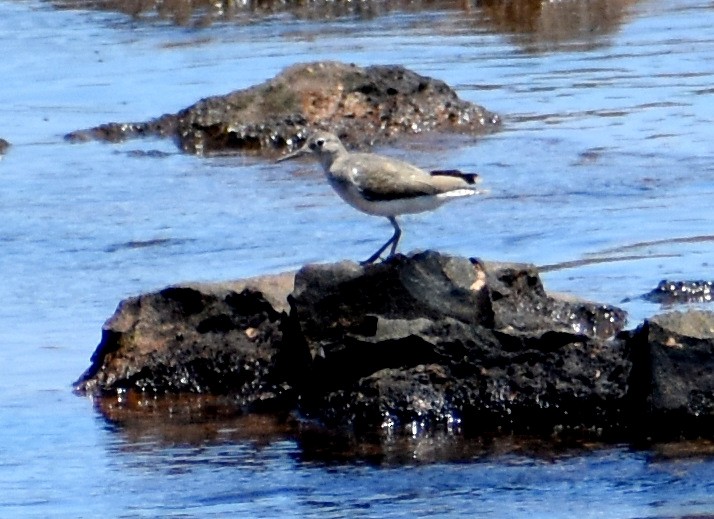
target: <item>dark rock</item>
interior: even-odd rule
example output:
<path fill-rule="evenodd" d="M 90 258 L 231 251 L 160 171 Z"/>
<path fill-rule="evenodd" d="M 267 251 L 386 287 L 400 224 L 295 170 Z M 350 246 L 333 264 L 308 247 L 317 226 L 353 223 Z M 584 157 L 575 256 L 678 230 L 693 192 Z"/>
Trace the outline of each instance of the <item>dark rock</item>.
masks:
<path fill-rule="evenodd" d="M 374 434 L 379 431 L 418 433 L 436 430 L 488 436 L 514 433 L 564 439 L 584 437 L 611 440 L 711 436 L 714 432 L 714 314 L 705 312 L 672 313 L 654 317 L 635 330 L 624 332 L 625 314 L 619 308 L 548 295 L 534 266 L 483 262 L 429 251 L 408 256 L 397 255 L 380 264 L 361 266 L 351 262 L 307 266 L 297 272 L 234 283 L 174 287 L 124 301 L 105 326 L 103 338 L 86 373 L 77 381 L 76 390 L 98 395 L 129 394 L 139 395 L 196 393 L 228 396 L 240 409 L 298 411 L 309 425 Z"/>
<path fill-rule="evenodd" d="M 0 138 L 0 156 L 6 153 L 6 152 L 10 145 L 10 143 L 4 139 Z"/>
<path fill-rule="evenodd" d="M 487 283 L 491 291 L 495 314 L 495 327 L 502 330 L 523 331 L 544 330 L 580 334 L 601 338 L 612 337 L 623 328 L 626 318 L 626 313 L 617 307 L 592 303 L 568 296 L 548 296 L 540 280 L 537 267 L 531 265 L 500 263 L 487 263 L 486 273 L 488 277 Z"/>
<path fill-rule="evenodd" d="M 235 283 L 177 286 L 122 301 L 114 315 L 104 324 L 102 340 L 92 358 L 92 365 L 75 384 L 76 391 L 94 394 L 112 394 L 129 390 L 152 393 L 209 393 L 234 395 L 242 406 L 267 407 L 278 405 L 295 405 L 294 376 L 305 371 L 307 357 L 296 350 L 281 349 L 285 331 L 285 298 L 292 288 L 292 273 Z"/>
<path fill-rule="evenodd" d="M 498 127 L 500 120 L 498 116 L 477 105 L 459 99 L 456 93 L 442 81 L 419 75 L 401 66 L 373 66 L 364 68 L 337 62 L 316 62 L 290 67 L 274 78 L 262 84 L 226 95 L 206 98 L 176 114 L 167 114 L 151 121 L 140 123 L 111 123 L 70 133 L 65 137 L 75 142 L 96 139 L 114 142 L 133 137 L 152 135 L 176 138 L 183 151 L 199 153 L 233 150 L 275 156 L 286 147 L 292 149 L 301 145 L 310 133 L 318 129 L 334 131 L 347 143 L 356 147 L 367 147 L 403 134 L 414 134 L 429 131 L 455 132 L 478 135 Z"/>
<path fill-rule="evenodd" d="M 714 313 L 690 310 L 686 312 L 673 312 L 656 316 L 645 321 L 632 335 L 631 341 L 637 367 L 633 379 L 637 392 L 641 434 L 654 439 L 669 438 L 678 436 L 693 437 L 700 436 L 711 437 L 714 432 Z"/>
<path fill-rule="evenodd" d="M 712 301 L 714 286 L 713 282 L 701 280 L 697 281 L 680 281 L 662 280 L 654 290 L 642 296 L 643 299 L 663 305 L 668 305 L 694 303 L 707 303 Z"/>
<path fill-rule="evenodd" d="M 364 266 L 351 262 L 323 265 L 309 265 L 297 272 L 295 280 L 295 290 L 290 298 L 291 307 L 314 356 L 321 350 L 341 341 L 350 333 L 374 337 L 373 342 L 378 342 L 384 337 L 401 336 L 423 317 L 426 324 L 442 317 L 453 317 L 465 323 L 493 325 L 493 312 L 489 304 L 483 272 L 469 260 L 428 252 L 409 257 L 397 255 L 382 263 Z M 378 325 L 385 322 L 390 324 L 387 328 Z"/>
<path fill-rule="evenodd" d="M 334 390 L 325 396 L 323 407 L 323 419 L 329 423 L 349 423 L 360 433 L 367 433 L 377 430 L 384 429 L 412 434 L 422 432 L 442 423 L 451 431 L 460 431 L 460 421 L 452 415 L 447 396 L 447 388 L 451 375 L 439 364 L 422 364 L 414 367 L 393 369 L 384 368 L 358 380 L 354 387 Z M 344 410 L 349 410 L 349 415 L 345 415 Z"/>
<path fill-rule="evenodd" d="M 610 337 L 624 326 L 624 312 L 616 308 L 582 302 L 569 302 L 546 296 L 534 267 L 508 264 L 491 264 L 428 252 L 408 257 L 398 255 L 381 264 L 363 267 L 350 263 L 306 267 L 297 273 L 291 311 L 314 359 L 312 381 L 303 391 L 303 411 L 330 424 L 349 424 L 362 431 L 386 426 L 399 428 L 462 427 L 472 430 L 534 431 L 551 433 L 565 428 L 598 435 L 619 428 L 627 401 L 628 381 L 631 365 L 623 343 Z"/>

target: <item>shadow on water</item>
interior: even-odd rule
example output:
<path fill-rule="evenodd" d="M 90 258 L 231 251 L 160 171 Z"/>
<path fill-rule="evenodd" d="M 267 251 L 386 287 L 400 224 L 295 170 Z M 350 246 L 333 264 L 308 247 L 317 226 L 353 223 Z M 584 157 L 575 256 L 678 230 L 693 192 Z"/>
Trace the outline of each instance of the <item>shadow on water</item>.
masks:
<path fill-rule="evenodd" d="M 538 0 L 521 0 L 516 2 L 507 0 L 467 0 L 453 1 L 441 0 L 401 1 L 391 2 L 373 0 L 354 2 L 337 2 L 326 0 L 313 0 L 292 2 L 260 1 L 255 2 L 164 0 L 51 0 L 52 5 L 60 9 L 81 9 L 117 12 L 130 16 L 135 21 L 150 23 L 168 23 L 180 26 L 203 27 L 218 23 L 247 24 L 266 17 L 287 14 L 303 20 L 323 21 L 347 17 L 366 20 L 394 13 L 410 13 L 448 11 L 459 13 L 458 17 L 451 18 L 455 25 L 438 25 L 431 28 L 444 35 L 483 31 L 508 35 L 515 44 L 531 52 L 558 50 L 588 50 L 598 45 L 600 36 L 617 31 L 627 18 L 628 8 L 638 0 L 600 0 L 584 2 L 575 0 L 553 2 Z"/>

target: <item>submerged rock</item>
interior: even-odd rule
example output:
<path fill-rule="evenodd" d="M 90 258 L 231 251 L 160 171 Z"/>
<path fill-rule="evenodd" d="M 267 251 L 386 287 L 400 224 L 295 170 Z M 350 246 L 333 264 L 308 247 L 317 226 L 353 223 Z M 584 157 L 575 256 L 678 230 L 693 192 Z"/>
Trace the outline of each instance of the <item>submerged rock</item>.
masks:
<path fill-rule="evenodd" d="M 225 95 L 206 98 L 175 114 L 167 114 L 147 122 L 127 123 L 109 123 L 93 128 L 73 132 L 65 136 L 72 141 L 98 139 L 114 142 L 130 138 L 150 135 L 175 138 L 184 151 L 198 154 L 231 150 L 275 156 L 286 147 L 291 149 L 301 145 L 309 134 L 317 129 L 333 131 L 351 146 L 364 147 L 405 134 L 415 134 L 428 131 L 454 132 L 479 135 L 498 127 L 501 118 L 482 107 L 463 100 L 444 82 L 421 75 L 397 65 L 361 67 L 337 62 L 316 62 L 292 66 L 274 78 L 259 85 Z"/>
<path fill-rule="evenodd" d="M 711 281 L 697 280 L 699 281 L 680 281 L 662 280 L 654 290 L 642 296 L 643 299 L 663 305 L 668 305 L 694 303 L 706 303 L 711 302 L 714 295 L 714 283 Z"/>

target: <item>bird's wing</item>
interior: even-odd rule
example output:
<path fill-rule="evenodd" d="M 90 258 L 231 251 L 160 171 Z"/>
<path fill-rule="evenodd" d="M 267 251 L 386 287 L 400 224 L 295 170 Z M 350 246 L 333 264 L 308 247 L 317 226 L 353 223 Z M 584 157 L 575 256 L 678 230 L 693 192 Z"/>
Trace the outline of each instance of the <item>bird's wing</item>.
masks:
<path fill-rule="evenodd" d="M 343 169 L 350 172 L 350 180 L 366 199 L 370 201 L 384 201 L 433 195 L 446 191 L 439 181 L 434 183 L 429 173 L 415 166 L 399 160 L 377 155 L 353 153 L 350 157 L 349 164 Z M 458 181 L 460 185 L 463 181 Z"/>

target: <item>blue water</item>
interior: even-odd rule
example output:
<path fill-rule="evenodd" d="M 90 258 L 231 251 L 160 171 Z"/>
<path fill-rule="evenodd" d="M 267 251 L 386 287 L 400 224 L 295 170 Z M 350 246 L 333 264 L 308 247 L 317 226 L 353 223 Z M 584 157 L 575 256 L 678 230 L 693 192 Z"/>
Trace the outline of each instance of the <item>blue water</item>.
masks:
<path fill-rule="evenodd" d="M 289 14 L 254 19 L 248 26 L 225 21 L 199 28 L 179 27 L 150 16 L 138 19 L 111 12 L 56 9 L 46 1 L 0 1 L 0 136 L 13 144 L 0 163 L 0 425 L 0 517 L 210 517 L 237 516 L 354 517 L 453 516 L 510 517 L 667 517 L 714 513 L 714 464 L 710 455 L 668 458 L 619 446 L 553 457 L 524 454 L 470 454 L 442 459 L 428 440 L 415 440 L 378 464 L 356 459 L 327 463 L 307 457 L 299 439 L 289 434 L 234 435 L 240 424 L 187 439 L 150 424 L 135 428 L 106 421 L 89 400 L 72 395 L 70 384 L 87 367 L 104 322 L 122 298 L 182 281 L 229 279 L 293 269 L 307 262 L 366 258 L 392 231 L 386 220 L 365 216 L 342 204 L 312 164 L 276 164 L 240 156 L 198 157 L 181 155 L 171 142 L 151 139 L 116 144 L 64 142 L 64 133 L 110 121 L 141 121 L 188 106 L 201 98 L 257 84 L 297 61 L 333 59 L 361 64 L 398 63 L 448 82 L 463 96 L 503 115 L 504 131 L 480 139 L 415 137 L 400 148 L 380 150 L 429 167 L 478 169 L 488 193 L 477 199 L 456 202 L 432 214 L 404 218 L 402 250 L 433 248 L 457 254 L 546 265 L 575 260 L 639 257 L 552 271 L 544 275 L 546 287 L 617 305 L 626 297 L 632 325 L 662 309 L 636 299 L 664 278 L 711 279 L 714 254 L 711 201 L 714 193 L 713 98 L 714 10 L 705 0 L 611 2 L 613 21 L 573 35 L 548 39 L 549 32 L 510 32 L 486 20 L 479 9 L 393 12 L 372 18 L 298 19 Z"/>

